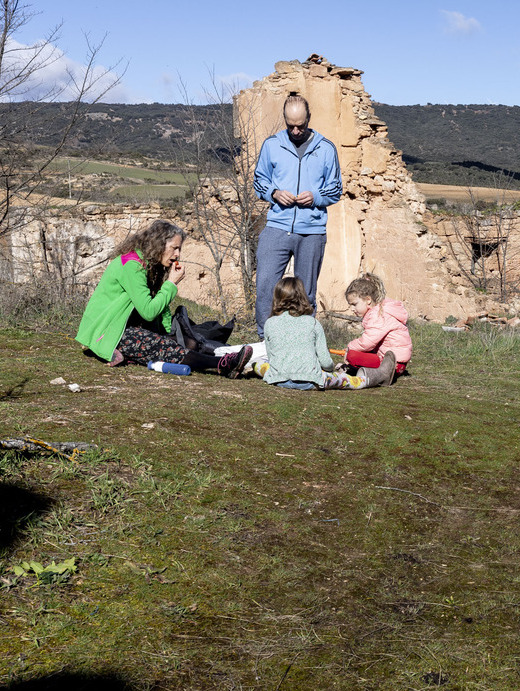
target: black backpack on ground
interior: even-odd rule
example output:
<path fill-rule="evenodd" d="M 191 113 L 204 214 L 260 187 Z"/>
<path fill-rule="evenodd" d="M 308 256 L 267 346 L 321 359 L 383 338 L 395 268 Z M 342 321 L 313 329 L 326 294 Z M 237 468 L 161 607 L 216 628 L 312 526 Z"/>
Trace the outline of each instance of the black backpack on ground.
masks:
<path fill-rule="evenodd" d="M 181 346 L 204 353 L 213 355 L 216 348 L 227 345 L 227 341 L 233 330 L 235 323 L 235 318 L 231 319 L 227 324 L 223 325 L 216 320 L 208 321 L 196 325 L 189 317 L 186 307 L 181 305 L 177 307 L 172 319 L 172 324 L 170 333 Z"/>

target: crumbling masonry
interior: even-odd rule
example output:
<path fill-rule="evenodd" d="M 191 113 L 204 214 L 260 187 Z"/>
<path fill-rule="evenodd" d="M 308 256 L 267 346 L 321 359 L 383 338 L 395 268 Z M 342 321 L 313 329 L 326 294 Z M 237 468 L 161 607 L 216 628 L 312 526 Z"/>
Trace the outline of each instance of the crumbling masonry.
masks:
<path fill-rule="evenodd" d="M 381 276 L 390 296 L 405 301 L 411 315 L 442 321 L 449 315 L 461 315 L 475 312 L 482 308 L 475 293 L 461 281 L 457 266 L 440 239 L 432 234 L 423 223 L 424 201 L 407 172 L 401 156 L 388 139 L 387 127 L 375 114 L 361 80 L 362 71 L 348 67 L 338 67 L 316 56 L 303 63 L 296 60 L 275 63 L 275 72 L 240 93 L 235 102 L 243 121 L 255 120 L 255 126 L 247 129 L 256 140 L 250 150 L 257 150 L 265 138 L 283 127 L 282 106 L 287 95 L 294 93 L 304 96 L 311 106 L 311 126 L 336 144 L 342 173 L 344 192 L 340 201 L 329 209 L 327 248 L 318 286 L 318 305 L 323 310 L 341 311 L 345 309 L 344 291 L 349 282 L 363 271 L 373 271 Z"/>

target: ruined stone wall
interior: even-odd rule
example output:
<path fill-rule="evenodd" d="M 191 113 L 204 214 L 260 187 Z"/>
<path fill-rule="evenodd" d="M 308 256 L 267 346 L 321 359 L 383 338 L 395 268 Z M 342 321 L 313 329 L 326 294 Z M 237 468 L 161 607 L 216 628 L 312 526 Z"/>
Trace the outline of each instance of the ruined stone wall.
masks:
<path fill-rule="evenodd" d="M 19 208 L 11 213 L 12 231 L 1 238 L 0 251 L 0 282 L 25 283 L 41 289 L 48 281 L 58 282 L 65 288 L 84 290 L 87 295 L 92 293 L 116 246 L 130 233 L 138 231 L 157 219 L 165 217 L 165 212 L 157 205 L 88 205 L 69 208 L 63 207 L 57 211 L 48 210 L 41 212 L 32 207 Z M 219 306 L 215 281 L 211 271 L 214 261 L 208 248 L 197 239 L 196 224 L 189 212 L 184 219 L 172 211 L 166 218 L 189 232 L 183 247 L 181 260 L 186 269 L 186 275 L 179 288 L 181 295 L 196 302 L 214 307 Z M 222 271 L 222 277 L 228 297 L 240 295 L 241 280 L 239 267 L 231 252 Z"/>
<path fill-rule="evenodd" d="M 363 271 L 373 271 L 383 278 L 389 296 L 405 301 L 411 315 L 442 321 L 448 316 L 472 313 L 483 308 L 468 282 L 460 283 L 455 265 L 450 263 L 443 240 L 432 234 L 423 223 L 424 201 L 407 172 L 401 156 L 389 141 L 386 124 L 375 116 L 371 101 L 362 84 L 360 70 L 334 66 L 323 58 L 302 63 L 296 60 L 276 63 L 275 72 L 239 94 L 235 104 L 243 121 L 255 120 L 255 127 L 249 130 L 255 141 L 252 149 L 257 151 L 263 139 L 283 127 L 282 108 L 285 98 L 291 93 L 301 94 L 309 101 L 311 112 L 311 127 L 333 141 L 337 148 L 342 173 L 344 192 L 340 201 L 329 209 L 328 239 L 324 262 L 318 285 L 318 304 L 321 309 L 340 311 L 345 309 L 344 291 L 349 282 Z"/>
<path fill-rule="evenodd" d="M 487 286 L 490 291 L 501 293 L 501 287 L 511 297 L 520 292 L 520 213 L 504 207 L 484 213 L 473 209 L 466 212 L 447 215 L 428 213 L 425 217 L 426 223 L 443 244 L 443 253 L 450 256 L 452 264 L 456 266 L 452 272 L 452 282 L 465 286 L 468 278 L 476 285 Z"/>

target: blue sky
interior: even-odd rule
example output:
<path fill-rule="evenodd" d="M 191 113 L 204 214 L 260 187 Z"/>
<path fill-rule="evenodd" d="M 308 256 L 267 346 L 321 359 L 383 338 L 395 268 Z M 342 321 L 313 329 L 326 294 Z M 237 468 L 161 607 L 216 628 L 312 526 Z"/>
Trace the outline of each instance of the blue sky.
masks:
<path fill-rule="evenodd" d="M 306 0 L 253 2 L 149 0 L 145 3 L 119 0 L 39 0 L 31 6 L 38 13 L 14 38 L 26 46 L 45 36 L 51 27 L 63 21 L 58 45 L 64 54 L 45 77 L 52 81 L 67 61 L 70 67 L 84 62 L 86 50 L 84 33 L 96 44 L 107 34 L 98 62 L 108 68 L 121 60 L 129 65 L 120 85 L 103 100 L 110 102 L 150 102 L 173 103 L 185 100 L 179 85 L 182 79 L 193 103 L 205 103 L 205 91 L 211 88 L 211 71 L 219 83 L 245 86 L 273 71 L 276 60 L 304 60 L 314 51 L 335 64 L 364 70 L 363 83 L 375 101 L 396 105 L 435 103 L 478 103 L 520 105 L 520 0 L 392 0 L 310 2 Z"/>

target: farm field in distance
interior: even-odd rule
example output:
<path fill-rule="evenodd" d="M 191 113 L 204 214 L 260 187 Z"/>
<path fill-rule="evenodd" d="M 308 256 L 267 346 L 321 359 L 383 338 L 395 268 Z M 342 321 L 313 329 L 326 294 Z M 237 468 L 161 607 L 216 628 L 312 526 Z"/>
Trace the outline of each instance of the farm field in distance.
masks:
<path fill-rule="evenodd" d="M 70 192 L 71 197 L 84 196 L 87 189 L 87 200 L 91 202 L 119 201 L 136 201 L 141 203 L 184 198 L 190 186 L 196 179 L 196 175 L 191 171 L 166 170 L 161 168 L 99 161 L 81 160 L 71 157 L 61 157 L 53 161 L 46 173 L 50 185 L 58 185 L 61 190 L 59 196 L 67 197 Z"/>
<path fill-rule="evenodd" d="M 130 165 L 99 161 L 85 160 L 80 160 L 73 158 L 60 157 L 51 163 L 48 169 L 58 172 L 68 174 L 70 166 L 71 175 L 111 175 L 124 178 L 131 178 L 144 181 L 149 181 L 157 183 L 185 185 L 187 178 L 194 181 L 195 177 L 192 174 L 146 167 L 139 165 Z"/>
<path fill-rule="evenodd" d="M 188 171 L 168 170 L 152 167 L 101 161 L 79 160 L 73 157 L 59 157 L 48 168 L 54 179 L 58 176 L 62 187 L 62 196 L 66 196 L 68 189 L 68 178 L 70 169 L 73 198 L 75 188 L 89 188 L 88 201 L 135 201 L 143 203 L 173 199 L 182 200 L 189 191 L 190 186 L 196 179 L 196 173 Z M 446 185 L 427 183 L 414 183 L 427 200 L 443 199 L 449 202 L 463 202 L 468 200 L 468 186 Z M 520 201 L 520 190 L 501 190 L 490 187 L 471 187 L 472 192 L 477 200 L 492 202 L 497 200 L 501 203 Z M 148 164 L 154 164 L 151 159 Z"/>
<path fill-rule="evenodd" d="M 450 201 L 468 201 L 468 186 L 443 185 L 426 183 L 415 183 L 420 192 L 425 196 L 426 200 L 435 199 L 444 199 Z M 488 202 L 499 201 L 500 203 L 520 201 L 520 191 L 514 190 L 503 190 L 486 187 L 470 187 L 476 199 Z"/>

